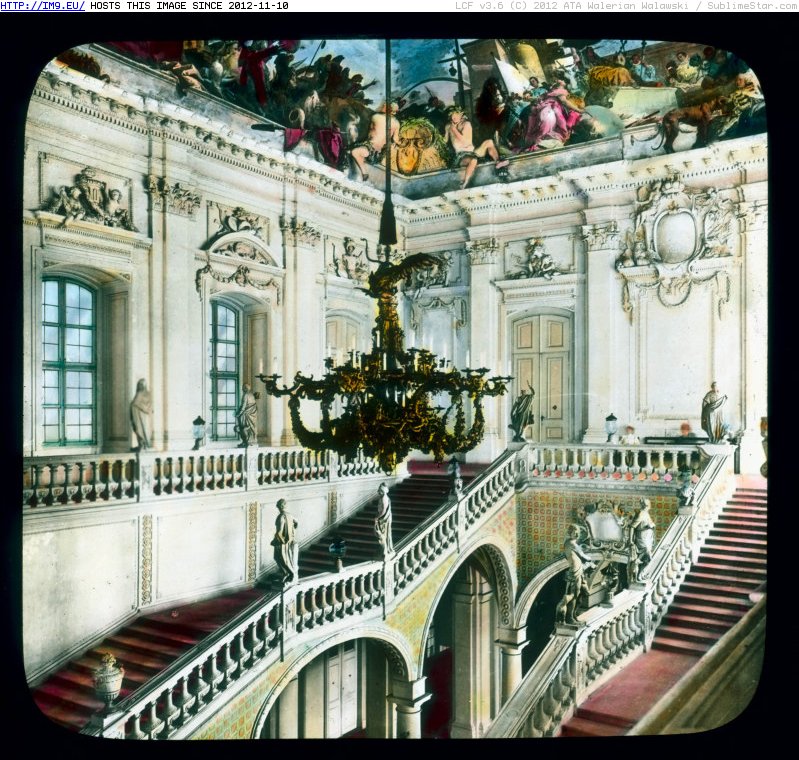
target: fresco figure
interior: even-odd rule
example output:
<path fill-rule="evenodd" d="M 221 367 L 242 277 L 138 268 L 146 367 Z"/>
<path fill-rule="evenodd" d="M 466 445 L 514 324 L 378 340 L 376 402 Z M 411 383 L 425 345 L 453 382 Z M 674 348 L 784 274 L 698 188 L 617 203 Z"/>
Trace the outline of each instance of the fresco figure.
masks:
<path fill-rule="evenodd" d="M 500 175 L 509 162 L 499 160 L 499 153 L 492 139 L 486 139 L 476 149 L 473 143 L 473 133 L 471 123 L 464 113 L 463 109 L 457 106 L 448 108 L 449 122 L 445 129 L 445 136 L 449 142 L 455 154 L 450 167 L 457 169 L 461 166 L 465 166 L 465 173 L 460 188 L 465 189 L 468 185 L 477 166 L 478 160 L 488 155 L 495 163 L 495 169 Z"/>
<path fill-rule="evenodd" d="M 350 155 L 354 161 L 362 179 L 367 181 L 368 175 L 365 164 L 379 164 L 386 149 L 386 122 L 389 118 L 389 132 L 391 143 L 396 145 L 400 123 L 396 117 L 398 109 L 398 104 L 394 102 L 390 104 L 385 103 L 381 106 L 380 110 L 372 116 L 367 139 L 354 145 L 350 151 Z"/>

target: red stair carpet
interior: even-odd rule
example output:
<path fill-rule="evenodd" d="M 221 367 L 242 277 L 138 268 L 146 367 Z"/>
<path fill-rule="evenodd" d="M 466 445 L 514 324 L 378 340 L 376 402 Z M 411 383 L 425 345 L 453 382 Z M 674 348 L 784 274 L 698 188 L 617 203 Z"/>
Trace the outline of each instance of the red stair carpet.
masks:
<path fill-rule="evenodd" d="M 767 495 L 764 478 L 739 476 L 735 493 L 723 509 L 704 545 L 696 562 L 687 576 L 656 633 L 651 650 L 641 655 L 581 704 L 571 719 L 561 727 L 561 736 L 620 736 L 626 734 L 669 689 L 696 664 L 700 657 L 754 605 L 749 596 L 766 582 Z"/>

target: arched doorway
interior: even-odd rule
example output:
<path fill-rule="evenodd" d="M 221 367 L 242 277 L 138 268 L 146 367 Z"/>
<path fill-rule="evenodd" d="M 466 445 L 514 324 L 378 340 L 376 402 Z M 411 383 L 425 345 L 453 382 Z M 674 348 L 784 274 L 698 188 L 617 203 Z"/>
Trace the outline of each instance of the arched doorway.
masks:
<path fill-rule="evenodd" d="M 479 549 L 457 569 L 441 595 L 428 628 L 423 673 L 426 678 L 426 689 L 432 698 L 422 707 L 422 738 L 468 738 L 482 736 L 499 709 L 500 701 L 500 652 L 497 644 L 499 616 L 492 563 L 485 549 Z"/>
<path fill-rule="evenodd" d="M 392 669 L 384 644 L 375 639 L 353 639 L 331 646 L 315 656 L 286 684 L 266 717 L 260 733 L 260 738 L 391 738 L 395 731 L 394 708 L 390 700 Z"/>

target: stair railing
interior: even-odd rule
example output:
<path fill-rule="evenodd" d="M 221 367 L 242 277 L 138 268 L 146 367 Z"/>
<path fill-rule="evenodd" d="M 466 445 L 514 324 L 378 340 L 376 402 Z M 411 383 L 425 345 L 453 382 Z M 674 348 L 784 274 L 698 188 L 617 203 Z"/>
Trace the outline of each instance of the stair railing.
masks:
<path fill-rule="evenodd" d="M 499 713 L 485 734 L 485 738 L 554 736 L 583 700 L 623 667 L 629 660 L 649 648 L 656 629 L 677 592 L 730 489 L 733 456 L 712 457 L 695 488 L 693 505 L 681 509 L 658 544 L 649 567 L 649 576 L 644 583 L 635 583 L 614 597 L 612 607 L 595 607 L 578 616 L 583 626 L 575 630 L 559 625 L 543 651 Z"/>
<path fill-rule="evenodd" d="M 453 496 L 398 545 L 399 549 L 385 561 L 377 560 L 346 567 L 342 571 L 315 575 L 257 601 L 118 704 L 110 716 L 94 718 L 80 733 L 120 738 L 185 738 L 198 728 L 211 705 L 235 683 L 244 686 L 281 658 L 288 647 L 315 636 L 323 627 L 326 633 L 383 616 L 388 606 L 398 604 L 423 571 L 458 550 L 458 537 L 474 531 L 513 494 L 514 452 L 505 452 L 463 490 L 459 497 Z"/>

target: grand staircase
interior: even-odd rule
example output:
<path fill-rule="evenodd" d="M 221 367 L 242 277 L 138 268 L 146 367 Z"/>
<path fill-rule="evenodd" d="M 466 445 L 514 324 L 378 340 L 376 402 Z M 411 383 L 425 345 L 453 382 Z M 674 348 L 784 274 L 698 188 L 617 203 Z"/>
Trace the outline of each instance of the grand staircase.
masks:
<path fill-rule="evenodd" d="M 364 508 L 311 545 L 302 550 L 299 557 L 299 573 L 301 578 L 335 570 L 335 560 L 330 556 L 329 548 L 332 538 L 343 539 L 346 544 L 346 554 L 344 558 L 344 567 L 381 558 L 380 548 L 374 530 L 374 520 L 377 513 L 377 495 Z M 449 476 L 428 471 L 421 471 L 398 483 L 389 490 L 392 512 L 392 538 L 395 546 L 409 533 L 442 506 L 449 496 L 452 482 Z M 463 474 L 464 487 L 472 476 Z"/>
<path fill-rule="evenodd" d="M 103 655 L 110 652 L 125 669 L 123 684 L 118 700 L 122 700 L 167 667 L 177 658 L 219 628 L 265 593 L 264 588 L 251 588 L 211 599 L 139 617 L 60 669 L 31 691 L 35 703 L 44 714 L 59 726 L 79 731 L 104 704 L 95 697 L 92 674 L 101 664 Z M 411 476 L 389 490 L 392 502 L 393 538 L 395 544 L 440 507 L 449 495 L 451 481 L 444 468 L 419 464 Z M 373 527 L 377 498 L 376 494 L 358 513 L 300 552 L 299 560 L 301 577 L 332 571 L 335 565 L 327 549 L 333 537 L 343 538 L 347 545 L 345 565 L 376 559 L 380 553 Z M 463 473 L 464 486 L 482 468 L 473 466 Z M 271 579 L 266 578 L 266 587 L 270 587 Z"/>
<path fill-rule="evenodd" d="M 746 481 L 739 479 L 739 486 L 717 519 L 698 558 L 687 575 L 656 633 L 651 650 L 641 655 L 581 704 L 572 718 L 561 727 L 561 736 L 618 736 L 626 734 L 669 689 L 753 606 L 753 595 L 764 589 L 766 580 L 767 494 L 765 487 L 754 487 Z"/>

